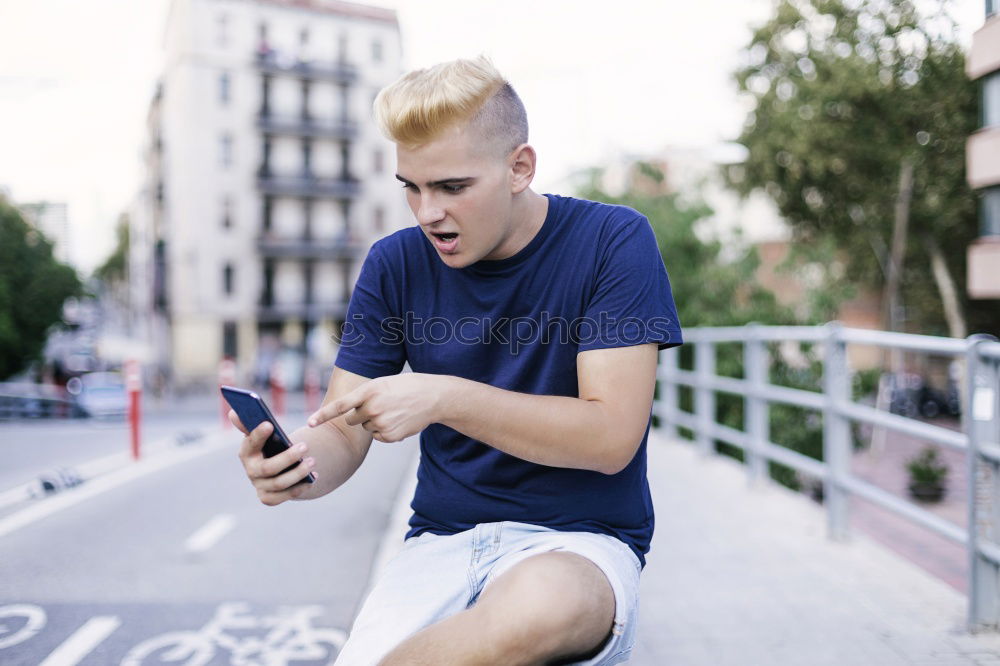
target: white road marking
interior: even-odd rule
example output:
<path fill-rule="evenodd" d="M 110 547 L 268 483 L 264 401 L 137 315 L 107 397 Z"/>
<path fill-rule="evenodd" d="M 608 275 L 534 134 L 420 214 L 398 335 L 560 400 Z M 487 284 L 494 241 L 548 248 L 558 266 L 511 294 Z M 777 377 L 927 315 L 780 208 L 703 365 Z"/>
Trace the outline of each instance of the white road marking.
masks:
<path fill-rule="evenodd" d="M 44 499 L 0 520 L 0 538 L 18 529 L 131 481 L 180 463 L 203 455 L 232 443 L 232 434 L 223 432 L 213 438 L 207 438 L 204 445 L 182 447 L 165 451 L 154 457 L 150 457 L 97 477 L 77 487 L 63 491 L 52 497 Z"/>
<path fill-rule="evenodd" d="M 189 537 L 185 543 L 185 548 L 188 552 L 197 553 L 206 551 L 216 544 L 219 540 L 234 528 L 236 523 L 235 517 L 229 514 L 220 514 L 213 518 Z"/>
<path fill-rule="evenodd" d="M 90 619 L 59 646 L 42 662 L 39 666 L 74 666 L 82 660 L 122 624 L 116 616 L 97 616 Z"/>

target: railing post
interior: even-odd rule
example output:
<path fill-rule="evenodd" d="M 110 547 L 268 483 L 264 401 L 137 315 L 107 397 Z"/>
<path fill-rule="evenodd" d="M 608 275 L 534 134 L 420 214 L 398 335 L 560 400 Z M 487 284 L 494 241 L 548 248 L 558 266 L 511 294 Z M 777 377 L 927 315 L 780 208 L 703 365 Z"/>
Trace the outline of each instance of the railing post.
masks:
<path fill-rule="evenodd" d="M 828 334 L 824 343 L 823 389 L 825 396 L 825 406 L 823 412 L 823 446 L 826 475 L 824 479 L 824 500 L 827 508 L 828 534 L 833 540 L 845 540 L 848 535 L 849 513 L 849 495 L 843 483 L 850 473 L 851 439 L 849 420 L 840 412 L 840 408 L 851 400 L 849 374 L 846 350 L 846 345 L 841 336 L 841 324 L 832 323 L 828 325 Z"/>
<path fill-rule="evenodd" d="M 676 370 L 678 366 L 678 347 L 659 351 L 659 368 L 657 374 L 660 381 L 659 386 L 659 398 L 654 408 L 659 420 L 659 429 L 668 440 L 676 440 L 678 436 L 676 424 L 676 415 L 680 408 Z"/>
<path fill-rule="evenodd" d="M 713 440 L 711 433 L 715 421 L 716 407 L 715 391 L 710 387 L 710 383 L 715 374 L 716 361 L 714 343 L 709 340 L 702 340 L 695 343 L 695 371 L 697 384 L 695 391 L 695 409 L 697 429 L 695 436 L 699 450 L 704 455 L 709 455 L 714 452 Z"/>
<path fill-rule="evenodd" d="M 749 387 L 745 397 L 744 428 L 747 435 L 746 464 L 750 483 L 758 483 L 767 477 L 767 458 L 763 450 L 769 439 L 769 404 L 764 397 L 764 387 L 768 382 L 768 366 L 767 349 L 764 341 L 759 337 L 757 325 L 751 324 L 747 326 L 748 336 L 744 343 L 744 374 Z"/>
<path fill-rule="evenodd" d="M 970 336 L 966 357 L 967 402 L 962 413 L 963 424 L 969 441 L 968 460 L 968 496 L 969 518 L 968 525 L 969 593 L 968 623 L 970 631 L 996 629 L 1000 621 L 1000 570 L 994 561 L 983 556 L 981 552 L 983 546 L 996 546 L 1000 529 L 1000 472 L 995 462 L 979 455 L 983 445 L 996 444 L 1000 437 L 1000 401 L 1000 371 L 997 360 L 982 357 L 978 351 L 979 345 L 993 338 L 989 336 Z"/>

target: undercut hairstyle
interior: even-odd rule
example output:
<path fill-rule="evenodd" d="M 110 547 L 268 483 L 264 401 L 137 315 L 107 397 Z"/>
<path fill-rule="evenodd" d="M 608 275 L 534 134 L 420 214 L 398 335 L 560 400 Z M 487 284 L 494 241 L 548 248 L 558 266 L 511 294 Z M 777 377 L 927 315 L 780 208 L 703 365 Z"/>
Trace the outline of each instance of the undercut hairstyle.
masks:
<path fill-rule="evenodd" d="M 466 123 L 480 136 L 488 150 L 505 156 L 518 146 L 528 141 L 528 126 L 525 108 L 516 92 L 486 57 L 480 56 L 474 60 L 460 59 L 409 72 L 380 92 L 374 102 L 375 118 L 383 134 L 392 141 L 407 148 L 413 148 L 432 141 L 448 129 Z"/>

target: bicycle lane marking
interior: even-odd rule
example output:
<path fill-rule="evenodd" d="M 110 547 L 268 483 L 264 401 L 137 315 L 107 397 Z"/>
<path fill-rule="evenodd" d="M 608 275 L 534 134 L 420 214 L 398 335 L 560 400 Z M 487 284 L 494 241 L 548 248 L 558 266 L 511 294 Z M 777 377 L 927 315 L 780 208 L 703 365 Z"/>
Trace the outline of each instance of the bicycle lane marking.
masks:
<path fill-rule="evenodd" d="M 214 517 L 190 536 L 185 543 L 185 549 L 190 553 L 199 553 L 207 551 L 235 527 L 237 521 L 232 514 L 221 514 Z"/>
<path fill-rule="evenodd" d="M 39 666 L 74 666 L 80 662 L 102 642 L 121 626 L 121 620 L 115 616 L 96 616 L 91 618 L 54 650 L 49 655 L 45 660 L 41 662 Z"/>
<path fill-rule="evenodd" d="M 0 538 L 21 528 L 134 480 L 206 454 L 219 449 L 230 443 L 229 433 L 219 433 L 203 445 L 196 447 L 192 446 L 163 453 L 153 458 L 147 458 L 94 479 L 82 485 L 45 499 L 0 520 Z"/>

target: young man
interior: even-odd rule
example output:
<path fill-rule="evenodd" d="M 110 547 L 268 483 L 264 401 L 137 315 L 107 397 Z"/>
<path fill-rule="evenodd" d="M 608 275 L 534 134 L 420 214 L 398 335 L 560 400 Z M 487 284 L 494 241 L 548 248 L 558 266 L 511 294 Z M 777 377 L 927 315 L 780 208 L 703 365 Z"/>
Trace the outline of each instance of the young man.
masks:
<path fill-rule="evenodd" d="M 536 155 L 528 140 L 526 114 L 517 94 L 486 59 L 456 61 L 409 73 L 379 94 L 375 113 L 382 129 L 397 145 L 398 175 L 418 224 L 379 240 L 368 254 L 350 301 L 343 340 L 323 406 L 292 437 L 300 446 L 266 461 L 259 452 L 271 426 L 263 425 L 244 439 L 240 457 L 264 504 L 319 497 L 342 485 L 361 464 L 372 441 L 395 442 L 420 433 L 421 458 L 410 526 L 402 550 L 388 565 L 363 606 L 337 663 L 342 666 L 381 664 L 611 664 L 627 660 L 634 641 L 639 575 L 653 530 L 653 513 L 646 477 L 646 450 L 658 350 L 682 342 L 667 275 L 648 221 L 633 209 L 532 192 Z M 295 485 L 310 470 L 318 474 L 317 484 Z M 289 472 L 280 472 L 299 458 L 306 463 Z M 400 374 L 406 361 L 413 372 Z"/>

